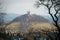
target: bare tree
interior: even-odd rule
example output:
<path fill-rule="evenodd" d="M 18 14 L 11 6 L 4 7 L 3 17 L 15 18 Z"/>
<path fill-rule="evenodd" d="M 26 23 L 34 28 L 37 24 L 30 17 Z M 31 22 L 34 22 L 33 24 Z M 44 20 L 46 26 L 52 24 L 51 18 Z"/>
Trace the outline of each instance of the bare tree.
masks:
<path fill-rule="evenodd" d="M 54 24 L 57 28 L 59 33 L 58 35 L 58 39 L 55 40 L 59 40 L 60 36 L 60 27 L 58 25 L 58 16 L 56 15 L 59 15 L 60 9 L 60 0 L 39 0 L 35 2 L 37 3 L 35 5 L 37 8 L 41 6 L 39 5 L 41 5 L 45 6 L 48 10 L 49 15 L 50 15 L 54 22 Z M 51 12 L 52 8 L 54 8 L 54 11 L 56 12 L 52 13 Z M 54 14 L 54 15 L 53 16 L 53 14 Z"/>

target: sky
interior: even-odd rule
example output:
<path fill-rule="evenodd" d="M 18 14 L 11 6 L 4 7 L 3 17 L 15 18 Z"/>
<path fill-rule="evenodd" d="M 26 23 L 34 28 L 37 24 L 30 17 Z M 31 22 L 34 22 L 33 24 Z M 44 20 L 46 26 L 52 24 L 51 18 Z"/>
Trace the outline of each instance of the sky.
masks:
<path fill-rule="evenodd" d="M 1 7 L 0 12 L 1 12 L 9 14 L 10 15 L 6 15 L 6 20 L 12 20 L 18 16 L 23 15 L 27 13 L 27 11 L 30 11 L 31 14 L 35 14 L 40 15 L 45 17 L 45 16 L 49 16 L 50 17 L 48 13 L 48 9 L 46 7 L 42 6 L 41 6 L 38 8 L 37 9 L 34 5 L 36 0 L 0 0 L 0 3 L 3 5 L 0 5 L 0 9 Z M 53 12 L 52 10 L 51 12 Z M 47 17 L 47 18 L 48 18 L 49 17 Z"/>
<path fill-rule="evenodd" d="M 36 0 L 0 0 L 0 1 L 3 5 L 2 4 L 3 8 L 1 10 L 2 12 L 9 13 L 13 13 L 17 14 L 22 15 L 27 13 L 27 11 L 30 11 L 32 15 L 33 14 L 42 15 L 42 16 L 49 15 L 48 12 L 47 8 L 43 6 L 40 6 L 40 8 L 36 8 L 34 5 Z"/>

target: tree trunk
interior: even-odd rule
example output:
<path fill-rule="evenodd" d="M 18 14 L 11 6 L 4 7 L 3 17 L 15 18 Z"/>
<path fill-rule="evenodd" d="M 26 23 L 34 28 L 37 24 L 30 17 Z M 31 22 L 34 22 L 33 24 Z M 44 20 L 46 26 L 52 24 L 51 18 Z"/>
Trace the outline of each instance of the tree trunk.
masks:
<path fill-rule="evenodd" d="M 52 18 L 54 22 L 56 27 L 57 27 L 59 33 L 58 34 L 56 38 L 56 40 L 59 40 L 60 38 L 60 27 L 58 25 L 58 20 L 55 20 L 53 16 L 50 12 L 50 8 L 47 7 L 49 11 L 49 14 Z M 52 39 L 52 38 L 51 37 L 51 39 Z"/>
<path fill-rule="evenodd" d="M 58 25 L 57 21 L 54 23 L 56 23 L 55 27 L 56 26 L 58 30 L 58 32 L 56 40 L 60 40 L 60 27 Z"/>

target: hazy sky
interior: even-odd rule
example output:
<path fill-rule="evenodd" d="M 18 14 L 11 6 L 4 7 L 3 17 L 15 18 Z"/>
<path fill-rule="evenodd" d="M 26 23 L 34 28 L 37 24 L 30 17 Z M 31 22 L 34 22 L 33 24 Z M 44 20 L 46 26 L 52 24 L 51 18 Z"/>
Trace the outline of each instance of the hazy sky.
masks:
<path fill-rule="evenodd" d="M 0 5 L 0 8 L 3 8 L 1 9 L 0 10 L 2 12 L 4 12 L 10 14 L 6 16 L 6 20 L 11 20 L 18 16 L 22 15 L 27 13 L 28 10 L 29 12 L 30 10 L 31 14 L 35 14 L 40 15 L 45 17 L 46 15 L 49 16 L 47 8 L 43 6 L 40 6 L 40 8 L 36 8 L 34 5 L 36 0 L 0 0 L 0 3 L 2 3 L 2 5 Z M 16 14 L 18 15 L 14 15 L 14 13 Z M 52 10 L 52 12 L 53 12 L 53 11 Z M 13 14 L 12 15 L 12 13 L 13 13 Z M 47 18 L 48 18 L 48 17 L 47 16 Z"/>
<path fill-rule="evenodd" d="M 40 8 L 36 8 L 35 9 L 34 4 L 36 0 L 0 0 L 0 1 L 3 5 L 2 4 L 3 8 L 3 10 L 2 8 L 3 12 L 9 13 L 13 13 L 20 14 L 20 15 L 24 14 L 28 11 L 32 12 L 31 13 L 31 14 L 44 15 L 48 15 L 48 12 L 46 7 L 42 6 Z"/>

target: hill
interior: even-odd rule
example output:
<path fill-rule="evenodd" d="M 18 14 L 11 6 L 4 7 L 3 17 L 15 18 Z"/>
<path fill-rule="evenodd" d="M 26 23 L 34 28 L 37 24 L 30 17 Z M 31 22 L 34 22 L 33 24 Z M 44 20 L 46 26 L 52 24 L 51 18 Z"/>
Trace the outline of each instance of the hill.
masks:
<path fill-rule="evenodd" d="M 33 14 L 25 14 L 21 16 L 15 18 L 12 22 L 20 22 L 18 21 L 23 22 L 25 21 L 26 23 L 26 21 L 31 22 L 48 22 L 48 20 L 41 16 Z"/>
<path fill-rule="evenodd" d="M 38 15 L 35 15 L 35 14 L 30 14 L 28 13 L 28 14 L 24 14 L 24 15 L 17 17 L 13 21 L 11 21 L 11 23 L 9 23 L 6 29 L 9 32 L 10 31 L 12 32 L 12 31 L 17 33 L 17 32 L 24 32 L 25 33 L 29 32 L 33 28 L 33 30 L 32 31 L 36 31 L 36 30 L 39 31 L 40 30 L 41 31 L 41 30 L 46 30 L 47 31 L 47 30 L 50 30 L 51 31 L 51 30 L 55 30 L 57 28 L 53 24 L 49 23 L 49 21 L 43 17 Z M 46 29 L 48 29 L 46 30 Z M 38 29 L 38 30 L 37 29 Z"/>

